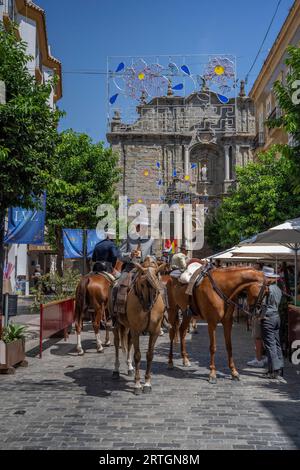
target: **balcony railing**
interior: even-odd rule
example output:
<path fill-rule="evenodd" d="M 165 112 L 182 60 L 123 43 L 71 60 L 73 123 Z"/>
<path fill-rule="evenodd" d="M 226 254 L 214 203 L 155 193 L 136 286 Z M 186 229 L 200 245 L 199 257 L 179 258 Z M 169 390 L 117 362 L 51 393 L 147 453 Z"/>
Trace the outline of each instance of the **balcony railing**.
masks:
<path fill-rule="evenodd" d="M 265 133 L 263 132 L 258 132 L 254 140 L 254 147 L 255 149 L 261 147 L 263 147 L 265 143 Z"/>

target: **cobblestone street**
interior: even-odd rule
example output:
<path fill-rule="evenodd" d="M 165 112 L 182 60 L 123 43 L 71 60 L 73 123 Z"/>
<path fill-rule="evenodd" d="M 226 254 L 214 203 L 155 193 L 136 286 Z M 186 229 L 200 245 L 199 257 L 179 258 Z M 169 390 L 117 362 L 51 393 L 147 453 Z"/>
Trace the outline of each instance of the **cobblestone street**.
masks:
<path fill-rule="evenodd" d="M 76 337 L 73 333 L 66 344 L 63 340 L 52 341 L 51 347 L 45 350 L 42 361 L 36 355 L 36 350 L 29 351 L 29 368 L 18 368 L 15 375 L 0 375 L 0 449 L 176 449 L 300 449 L 300 381 L 299 368 L 287 364 L 285 376 L 287 383 L 274 383 L 262 378 L 262 370 L 248 368 L 244 365 L 253 355 L 251 335 L 243 323 L 234 325 L 233 334 L 234 356 L 241 375 L 241 382 L 232 382 L 227 369 L 222 327 L 217 328 L 218 350 L 216 358 L 219 375 L 218 382 L 215 386 L 207 382 L 209 354 L 207 329 L 203 323 L 198 325 L 199 334 L 188 336 L 187 344 L 192 363 L 190 368 L 183 369 L 177 347 L 174 370 L 167 369 L 168 335 L 159 338 L 153 365 L 153 394 L 137 396 L 133 395 L 133 378 L 127 377 L 125 361 L 122 362 L 120 381 L 111 380 L 115 348 L 106 348 L 104 354 L 96 354 L 94 336 L 89 324 L 83 336 L 83 345 L 87 351 L 84 357 L 78 357 L 75 352 Z M 145 369 L 145 349 L 148 337 L 142 337 L 143 362 L 141 368 Z"/>

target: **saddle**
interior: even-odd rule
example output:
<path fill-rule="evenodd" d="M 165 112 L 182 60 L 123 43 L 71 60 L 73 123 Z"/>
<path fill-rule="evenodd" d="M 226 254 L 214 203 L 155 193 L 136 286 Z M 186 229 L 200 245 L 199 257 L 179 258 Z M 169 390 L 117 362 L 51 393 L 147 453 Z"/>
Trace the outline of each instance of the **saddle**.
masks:
<path fill-rule="evenodd" d="M 120 314 L 126 314 L 126 306 L 128 293 L 131 287 L 136 273 L 131 271 L 125 276 L 123 275 L 117 283 L 118 284 L 114 287 L 115 293 L 114 291 L 113 310 L 115 315 Z"/>
<path fill-rule="evenodd" d="M 179 282 L 183 284 L 188 284 L 190 281 L 193 275 L 196 271 L 200 269 L 202 270 L 202 265 L 198 262 L 193 262 L 195 263 L 191 263 L 187 268 L 181 275 L 179 278 Z"/>
<path fill-rule="evenodd" d="M 203 280 L 205 276 L 207 271 L 211 269 L 210 265 L 205 266 L 201 265 L 202 266 L 197 268 L 194 272 L 191 277 L 189 281 L 188 286 L 185 292 L 187 295 L 192 296 L 194 288 L 199 286 Z"/>

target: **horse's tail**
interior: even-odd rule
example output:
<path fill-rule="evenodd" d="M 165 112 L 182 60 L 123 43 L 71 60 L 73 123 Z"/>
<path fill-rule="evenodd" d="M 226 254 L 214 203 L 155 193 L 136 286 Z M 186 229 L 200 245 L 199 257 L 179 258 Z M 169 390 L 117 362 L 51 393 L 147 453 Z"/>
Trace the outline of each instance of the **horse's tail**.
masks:
<path fill-rule="evenodd" d="M 118 329 L 119 327 L 119 334 L 120 344 L 124 353 L 127 354 L 128 350 L 128 341 L 129 329 L 119 324 Z"/>
<path fill-rule="evenodd" d="M 176 345 L 179 341 L 179 332 L 180 326 L 179 317 L 179 313 L 177 309 L 177 311 L 175 325 L 175 332 L 174 341 Z"/>
<path fill-rule="evenodd" d="M 89 277 L 83 277 L 80 281 L 76 289 L 75 300 L 75 323 L 79 325 L 81 325 L 83 318 L 85 313 L 88 308 L 87 295 L 87 287 L 89 283 Z"/>

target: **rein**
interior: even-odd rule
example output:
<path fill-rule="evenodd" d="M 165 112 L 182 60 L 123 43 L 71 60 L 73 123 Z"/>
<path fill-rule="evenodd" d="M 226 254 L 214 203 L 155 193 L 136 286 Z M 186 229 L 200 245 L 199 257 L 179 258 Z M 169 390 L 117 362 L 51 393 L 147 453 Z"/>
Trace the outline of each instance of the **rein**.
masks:
<path fill-rule="evenodd" d="M 260 291 L 255 303 L 252 307 L 251 305 L 250 311 L 249 311 L 242 307 L 242 308 L 222 291 L 218 286 L 212 277 L 210 272 L 212 268 L 211 266 L 204 274 L 204 276 L 207 276 L 214 290 L 224 302 L 227 306 L 230 305 L 241 310 L 248 315 L 252 315 L 255 310 L 261 309 L 262 305 L 262 302 L 265 296 L 265 287 L 268 285 L 264 282 L 262 283 Z"/>

